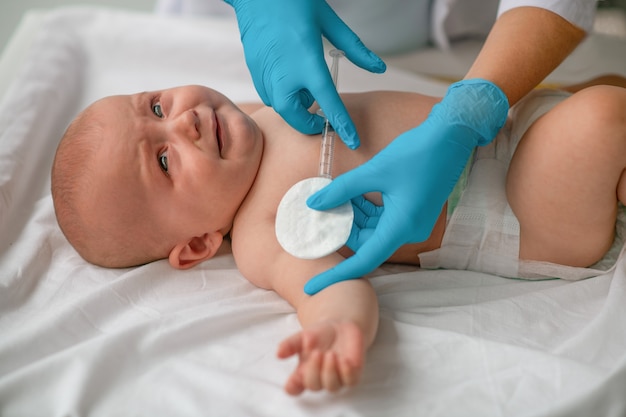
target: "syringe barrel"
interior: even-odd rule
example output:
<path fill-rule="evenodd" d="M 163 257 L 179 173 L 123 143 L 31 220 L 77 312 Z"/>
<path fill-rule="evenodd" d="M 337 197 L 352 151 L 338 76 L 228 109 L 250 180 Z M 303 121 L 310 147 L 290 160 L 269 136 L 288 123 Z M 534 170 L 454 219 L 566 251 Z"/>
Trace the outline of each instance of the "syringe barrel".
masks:
<path fill-rule="evenodd" d="M 321 148 L 319 170 L 318 175 L 322 177 L 331 178 L 332 180 L 332 169 L 334 149 L 335 131 L 321 109 L 318 109 L 317 114 L 325 118 L 324 128 L 322 134 L 322 143 Z M 332 49 L 329 54 L 332 58 L 332 64 L 330 70 L 332 80 L 336 87 L 337 86 L 338 76 L 338 67 L 339 59 L 345 55 L 343 51 L 336 49 Z"/>
<path fill-rule="evenodd" d="M 335 132 L 330 123 L 326 119 L 324 126 L 322 137 L 322 144 L 320 153 L 319 172 L 319 176 L 327 178 L 332 178 L 333 151 L 335 135 Z"/>

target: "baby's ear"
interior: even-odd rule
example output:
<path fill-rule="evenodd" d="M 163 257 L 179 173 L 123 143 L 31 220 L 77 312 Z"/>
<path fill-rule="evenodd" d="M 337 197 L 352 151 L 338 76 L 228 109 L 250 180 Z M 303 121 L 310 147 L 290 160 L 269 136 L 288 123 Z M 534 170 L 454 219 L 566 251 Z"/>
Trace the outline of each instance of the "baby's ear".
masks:
<path fill-rule="evenodd" d="M 188 269 L 214 256 L 222 244 L 223 236 L 220 232 L 215 231 L 190 239 L 189 241 L 178 244 L 172 249 L 168 257 L 170 265 L 178 269 Z"/>

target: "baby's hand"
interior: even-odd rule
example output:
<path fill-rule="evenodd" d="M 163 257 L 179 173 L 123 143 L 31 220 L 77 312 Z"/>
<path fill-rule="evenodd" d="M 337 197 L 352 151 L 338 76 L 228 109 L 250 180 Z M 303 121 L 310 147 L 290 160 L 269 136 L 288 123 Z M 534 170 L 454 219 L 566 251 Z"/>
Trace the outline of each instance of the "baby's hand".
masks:
<path fill-rule="evenodd" d="M 299 354 L 299 363 L 296 369 L 290 376 L 285 386 L 285 390 L 292 395 L 298 395 L 306 389 L 317 391 L 324 389 L 334 392 L 345 386 L 353 386 L 358 382 L 363 368 L 365 347 L 361 329 L 355 324 L 351 322 L 328 322 L 316 324 L 293 335 L 281 342 L 278 348 L 277 356 L 282 359 Z"/>

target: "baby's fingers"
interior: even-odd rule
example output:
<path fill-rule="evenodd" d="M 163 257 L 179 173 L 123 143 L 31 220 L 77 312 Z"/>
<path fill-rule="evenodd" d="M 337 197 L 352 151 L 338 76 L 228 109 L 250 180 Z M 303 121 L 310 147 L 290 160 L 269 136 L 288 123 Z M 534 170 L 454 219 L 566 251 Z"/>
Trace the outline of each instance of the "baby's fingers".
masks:
<path fill-rule="evenodd" d="M 302 353 L 303 345 L 302 333 L 296 333 L 281 342 L 278 347 L 277 352 L 277 356 L 282 359 L 284 359 L 296 354 Z"/>
<path fill-rule="evenodd" d="M 338 358 L 338 365 L 340 377 L 343 384 L 343 386 L 353 386 L 357 384 L 360 378 L 362 367 L 360 366 L 354 366 L 348 361 L 344 358 Z"/>
<path fill-rule="evenodd" d="M 285 391 L 290 395 L 296 396 L 302 393 L 305 389 L 305 388 L 300 371 L 298 369 L 291 374 L 287 381 L 285 385 Z"/>
<path fill-rule="evenodd" d="M 332 351 L 328 351 L 324 356 L 324 361 L 321 376 L 322 384 L 324 388 L 330 392 L 335 392 L 339 390 L 342 386 L 342 382 L 340 378 L 336 354 Z"/>
<path fill-rule="evenodd" d="M 307 360 L 303 365 L 301 371 L 303 375 L 303 380 L 305 388 L 314 391 L 318 391 L 322 389 L 321 375 L 320 375 L 322 364 L 323 356 L 321 352 L 315 349 L 310 355 Z"/>

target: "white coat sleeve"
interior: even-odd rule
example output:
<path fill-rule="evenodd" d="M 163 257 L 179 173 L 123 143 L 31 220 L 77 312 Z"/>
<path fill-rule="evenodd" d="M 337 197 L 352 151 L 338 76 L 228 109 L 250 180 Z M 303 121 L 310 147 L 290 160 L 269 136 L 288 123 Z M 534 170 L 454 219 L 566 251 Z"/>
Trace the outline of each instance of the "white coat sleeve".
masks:
<path fill-rule="evenodd" d="M 587 32 L 590 31 L 593 25 L 597 0 L 501 0 L 498 9 L 498 16 L 507 11 L 516 7 L 525 6 L 529 6 L 547 9 L 559 15 L 571 23 Z"/>

